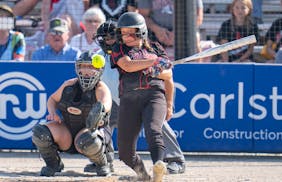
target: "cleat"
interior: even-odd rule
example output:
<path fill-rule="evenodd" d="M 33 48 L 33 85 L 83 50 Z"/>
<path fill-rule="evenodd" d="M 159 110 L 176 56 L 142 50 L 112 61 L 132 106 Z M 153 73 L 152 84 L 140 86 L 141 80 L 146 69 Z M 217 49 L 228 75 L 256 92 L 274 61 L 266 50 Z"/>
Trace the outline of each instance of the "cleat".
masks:
<path fill-rule="evenodd" d="M 162 182 L 163 180 L 163 176 L 166 174 L 167 170 L 165 163 L 162 161 L 160 160 L 156 162 L 153 167 L 153 182 Z"/>
<path fill-rule="evenodd" d="M 180 162 L 176 162 L 172 161 L 174 162 L 169 162 L 167 165 L 167 170 L 169 174 L 180 174 L 185 172 L 185 163 Z"/>
<path fill-rule="evenodd" d="M 137 175 L 137 181 L 150 181 L 151 179 L 151 177 L 146 170 L 145 166 L 144 165 L 143 161 L 140 161 L 140 163 L 136 165 L 133 169 L 136 173 Z"/>

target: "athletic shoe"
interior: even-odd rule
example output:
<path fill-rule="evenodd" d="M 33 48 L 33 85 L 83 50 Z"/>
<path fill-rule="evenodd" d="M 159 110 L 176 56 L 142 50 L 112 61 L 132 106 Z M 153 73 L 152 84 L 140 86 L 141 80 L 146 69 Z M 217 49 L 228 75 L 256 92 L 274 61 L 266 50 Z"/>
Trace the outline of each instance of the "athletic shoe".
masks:
<path fill-rule="evenodd" d="M 111 171 L 109 166 L 107 163 L 106 165 L 100 166 L 98 166 L 97 164 L 96 169 L 97 176 L 110 176 L 111 175 Z"/>
<path fill-rule="evenodd" d="M 95 163 L 90 163 L 92 164 L 87 164 L 84 168 L 84 172 L 96 173 L 97 169 L 97 165 L 96 167 Z M 114 167 L 112 161 L 110 164 L 109 162 L 110 171 L 113 172 L 114 172 Z"/>
<path fill-rule="evenodd" d="M 153 169 L 153 182 L 162 182 L 163 180 L 163 176 L 166 174 L 167 170 L 166 166 L 164 162 L 160 160 L 159 160 L 154 164 Z"/>
<path fill-rule="evenodd" d="M 167 165 L 167 169 L 169 174 L 177 174 L 184 173 L 185 171 L 185 163 L 181 162 L 176 162 L 172 161 L 174 162 L 169 162 Z"/>
<path fill-rule="evenodd" d="M 46 177 L 54 176 L 56 172 L 60 172 L 64 169 L 64 165 L 61 160 L 60 158 L 59 165 L 57 167 L 53 168 L 49 166 L 42 167 L 40 174 L 40 176 L 48 176 Z"/>

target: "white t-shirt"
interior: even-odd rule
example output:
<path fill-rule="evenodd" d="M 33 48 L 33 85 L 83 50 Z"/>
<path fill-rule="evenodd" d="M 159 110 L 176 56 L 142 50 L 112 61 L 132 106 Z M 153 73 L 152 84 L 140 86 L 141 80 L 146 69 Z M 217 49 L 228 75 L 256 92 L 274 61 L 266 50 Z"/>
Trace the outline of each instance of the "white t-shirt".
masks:
<path fill-rule="evenodd" d="M 76 48 L 80 50 L 82 52 L 88 51 L 90 50 L 94 52 L 97 52 L 101 50 L 102 49 L 98 46 L 94 40 L 92 43 L 93 44 L 88 44 L 88 42 L 87 42 L 85 33 L 80 33 L 82 34 L 78 34 L 73 37 L 72 38 L 70 44 L 71 46 Z"/>

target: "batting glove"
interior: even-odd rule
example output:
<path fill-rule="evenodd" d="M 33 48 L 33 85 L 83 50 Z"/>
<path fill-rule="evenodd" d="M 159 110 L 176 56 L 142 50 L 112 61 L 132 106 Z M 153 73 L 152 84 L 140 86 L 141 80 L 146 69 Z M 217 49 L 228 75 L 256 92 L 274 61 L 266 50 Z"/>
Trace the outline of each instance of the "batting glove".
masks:
<path fill-rule="evenodd" d="M 143 74 L 147 76 L 156 77 L 162 72 L 162 69 L 159 67 L 155 65 L 155 66 L 150 67 L 145 70 L 143 70 Z"/>
<path fill-rule="evenodd" d="M 155 66 L 160 67 L 161 70 L 169 69 L 172 68 L 173 65 L 172 65 L 171 61 L 162 57 L 158 57 L 156 61 L 155 62 Z"/>

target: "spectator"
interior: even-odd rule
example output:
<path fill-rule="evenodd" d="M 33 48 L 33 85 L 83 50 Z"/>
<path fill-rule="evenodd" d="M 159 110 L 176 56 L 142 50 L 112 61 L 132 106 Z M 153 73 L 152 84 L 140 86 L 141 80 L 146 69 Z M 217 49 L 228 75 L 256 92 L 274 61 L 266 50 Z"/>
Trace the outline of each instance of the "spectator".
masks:
<path fill-rule="evenodd" d="M 268 56 L 266 56 L 267 62 L 270 62 L 281 63 L 282 59 L 281 41 L 282 36 L 281 32 L 282 28 L 282 18 L 278 18 L 273 22 L 271 26 L 267 32 L 265 37 L 266 41 L 265 47 L 263 48 L 265 52 Z"/>
<path fill-rule="evenodd" d="M 71 35 L 75 35 L 81 32 L 80 23 L 85 8 L 84 5 L 84 0 L 42 0 L 41 5 L 41 17 L 44 31 L 49 29 L 49 21 L 54 18 L 56 17 L 60 17 L 62 15 L 66 15 L 64 14 L 70 15 L 71 21 L 71 27 L 70 31 Z M 23 16 L 27 14 L 38 4 L 39 0 L 19 0 L 21 1 L 17 2 L 13 8 L 14 11 L 16 16 Z"/>
<path fill-rule="evenodd" d="M 252 8 L 252 4 L 251 0 L 233 0 L 233 1 L 231 5 L 231 11 L 232 17 L 224 22 L 222 24 L 217 37 L 219 44 L 222 44 L 238 39 L 251 35 L 255 35 L 258 40 L 259 37 L 258 32 L 258 28 L 257 24 L 253 23 L 251 16 Z M 221 61 L 224 62 L 248 62 L 253 60 L 253 55 L 254 44 L 251 45 L 247 46 L 246 46 L 221 54 Z"/>
<path fill-rule="evenodd" d="M 64 151 L 70 153 L 79 153 L 84 155 L 97 165 L 97 169 L 96 171 L 98 176 L 106 176 L 110 174 L 110 170 L 105 153 L 106 144 L 111 140 L 111 136 L 108 124 L 108 119 L 112 103 L 110 92 L 107 86 L 102 82 L 100 80 L 104 67 L 95 68 L 92 64 L 92 56 L 94 56 L 92 52 L 89 51 L 82 54 L 76 61 L 75 66 L 77 78 L 68 80 L 61 85 L 58 90 L 53 93 L 49 98 L 47 103 L 48 113 L 46 118 L 48 122 L 44 124 L 38 124 L 33 127 L 32 141 L 36 146 L 45 162 L 46 166 L 41 169 L 40 176 L 54 176 L 56 172 L 61 172 L 64 167 L 58 151 Z M 57 113 L 57 108 L 62 115 L 62 119 Z"/>
<path fill-rule="evenodd" d="M 47 37 L 48 44 L 39 49 L 36 50 L 32 55 L 32 60 L 47 60 L 66 61 L 75 61 L 78 57 L 80 53 L 81 52 L 77 49 L 72 47 L 68 44 L 69 36 L 69 30 L 68 25 L 66 20 L 59 18 L 55 18 L 50 21 L 50 28 L 48 32 Z"/>
<path fill-rule="evenodd" d="M 89 50 L 93 50 L 91 51 L 96 52 L 101 49 L 100 48 L 93 39 L 93 37 L 96 33 L 99 26 L 106 21 L 105 15 L 104 14 L 101 9 L 97 8 L 98 7 L 94 7 L 89 9 L 84 13 L 82 21 L 85 28 L 84 32 L 73 37 L 72 38 L 70 44 L 73 47 L 75 47 L 79 49 L 83 52 Z"/>
<path fill-rule="evenodd" d="M 17 2 L 13 7 L 13 11 L 16 17 L 17 16 L 23 16 L 27 14 L 36 6 L 39 1 L 40 0 L 21 0 Z"/>
<path fill-rule="evenodd" d="M 49 28 L 49 21 L 54 18 L 65 14 L 70 15 L 71 19 L 72 19 L 71 30 L 71 36 L 73 36 L 81 32 L 80 24 L 80 20 L 81 22 L 84 11 L 84 5 L 83 0 L 42 0 L 41 10 L 41 14 L 42 20 L 44 26 L 44 30 L 48 30 Z"/>
<path fill-rule="evenodd" d="M 173 20 L 174 9 L 174 5 L 172 1 L 142 0 L 143 1 L 138 1 L 138 7 L 139 13 L 143 15 L 145 18 L 148 27 L 149 33 L 149 37 L 152 41 L 156 41 L 160 42 L 163 46 L 168 47 L 172 47 L 174 44 Z"/>
<path fill-rule="evenodd" d="M 262 21 L 263 13 L 262 8 L 263 0 L 252 0 L 253 8 L 252 16 L 254 23 L 259 24 L 263 24 L 263 19 Z"/>
<path fill-rule="evenodd" d="M 97 6 L 97 7 L 101 8 L 105 15 L 106 15 L 106 19 L 118 20 L 118 19 L 124 12 L 131 11 L 136 11 L 136 0 L 88 0 L 89 2 L 89 7 Z"/>
<path fill-rule="evenodd" d="M 265 48 L 264 53 L 268 56 L 265 58 L 269 59 L 268 62 L 282 63 L 282 51 L 281 47 L 282 39 L 282 18 L 278 18 L 273 22 L 271 26 L 267 32 L 265 36 L 265 40 L 266 44 L 264 48 Z M 282 6 L 282 0 L 281 1 L 280 0 Z"/>
<path fill-rule="evenodd" d="M 268 30 L 265 36 L 265 44 L 262 49 L 260 53 L 262 57 L 264 57 L 267 61 L 268 62 L 274 62 L 274 61 L 278 55 L 277 53 L 279 52 L 280 46 L 281 42 L 280 44 L 282 34 L 279 32 L 282 30 L 281 25 L 282 27 L 282 20 L 280 17 L 273 22 L 271 26 Z"/>
<path fill-rule="evenodd" d="M 26 45 L 25 46 L 25 41 L 23 33 L 12 31 L 15 25 L 15 17 L 12 10 L 9 6 L 5 5 L 0 5 L 0 60 L 9 60 L 24 61 Z"/>
<path fill-rule="evenodd" d="M 145 130 L 146 138 L 153 163 L 153 181 L 161 181 L 167 169 L 163 161 L 165 148 L 162 133 L 162 126 L 165 119 L 168 120 L 172 117 L 172 108 L 174 85 L 173 86 L 171 64 L 160 48 L 156 44 L 151 47 L 148 42 L 147 33 L 148 33 L 145 20 L 143 16 L 135 12 L 126 12 L 118 20 L 117 30 L 120 38 L 120 43 L 114 45 L 113 49 L 111 62 L 119 71 L 120 76 L 119 89 L 120 101 L 118 127 L 118 142 L 119 158 L 123 161 L 137 173 L 139 180 L 149 180 L 150 178 L 140 157 L 136 152 L 136 144 L 139 133 L 143 124 Z"/>
<path fill-rule="evenodd" d="M 174 60 L 174 48 L 173 50 L 174 42 L 173 20 L 174 12 L 174 1 L 143 0 L 138 2 L 138 12 L 144 16 L 148 27 L 149 33 L 149 37 L 151 41 L 157 41 L 162 44 L 165 48 L 168 55 L 170 59 Z M 203 18 L 203 4 L 202 0 L 197 0 L 196 2 L 197 10 L 196 15 L 197 13 L 196 26 L 198 27 L 202 24 Z M 200 43 L 200 35 L 198 31 L 196 34 L 196 44 L 197 52 L 201 52 Z"/>

